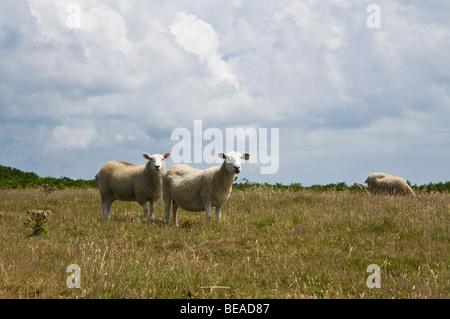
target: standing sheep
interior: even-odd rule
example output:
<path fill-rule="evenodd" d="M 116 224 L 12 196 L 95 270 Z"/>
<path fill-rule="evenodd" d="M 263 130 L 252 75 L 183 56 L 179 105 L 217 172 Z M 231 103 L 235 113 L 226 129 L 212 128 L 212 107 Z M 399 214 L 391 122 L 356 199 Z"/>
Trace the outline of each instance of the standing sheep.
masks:
<path fill-rule="evenodd" d="M 220 153 L 217 155 L 225 160 L 220 167 L 212 167 L 205 170 L 196 169 L 184 164 L 179 164 L 171 166 L 163 176 L 163 198 L 165 205 L 165 215 L 166 223 L 169 223 L 169 214 L 171 202 L 173 205 L 173 223 L 178 226 L 177 217 L 178 206 L 187 211 L 206 211 L 206 217 L 209 222 L 212 217 L 212 206 L 216 207 L 216 218 L 218 221 L 221 217 L 221 209 L 230 197 L 232 189 L 232 185 L 235 180 L 236 174 L 240 173 L 242 159 L 249 160 L 249 153 L 242 154 L 234 151 L 229 153 Z"/>
<path fill-rule="evenodd" d="M 367 183 L 371 194 L 380 194 L 405 195 L 410 195 L 415 196 L 415 193 L 403 178 L 388 174 L 384 173 L 373 173 L 366 179 L 365 183 Z"/>
<path fill-rule="evenodd" d="M 144 153 L 143 157 L 149 161 L 144 165 L 136 165 L 119 161 L 110 161 L 105 163 L 95 177 L 97 183 L 99 188 L 102 204 L 104 219 L 108 220 L 110 216 L 110 211 L 112 203 L 116 200 L 131 201 L 137 201 L 142 207 L 145 219 L 147 217 L 148 209 L 147 202 L 150 202 L 150 215 L 153 220 L 154 216 L 154 211 L 155 203 L 161 198 L 161 176 L 165 169 L 164 159 L 170 156 L 170 152 L 163 155 L 158 154 L 150 155 Z"/>

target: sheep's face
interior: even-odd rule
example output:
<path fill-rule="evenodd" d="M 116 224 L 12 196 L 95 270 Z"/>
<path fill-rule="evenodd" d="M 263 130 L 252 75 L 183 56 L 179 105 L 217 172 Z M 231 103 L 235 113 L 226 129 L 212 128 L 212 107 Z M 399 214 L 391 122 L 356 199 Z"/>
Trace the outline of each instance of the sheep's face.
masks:
<path fill-rule="evenodd" d="M 230 173 L 239 174 L 241 170 L 241 163 L 242 159 L 247 160 L 248 160 L 250 155 L 247 153 L 243 154 L 233 151 L 234 152 L 226 153 L 219 153 L 218 155 L 219 157 L 224 159 L 225 161 L 225 167 Z"/>
<path fill-rule="evenodd" d="M 160 172 L 165 170 L 165 166 L 164 159 L 165 159 L 170 156 L 170 153 L 167 153 L 163 155 L 158 154 L 150 155 L 144 153 L 143 156 L 145 158 L 149 161 L 150 168 L 155 171 Z"/>

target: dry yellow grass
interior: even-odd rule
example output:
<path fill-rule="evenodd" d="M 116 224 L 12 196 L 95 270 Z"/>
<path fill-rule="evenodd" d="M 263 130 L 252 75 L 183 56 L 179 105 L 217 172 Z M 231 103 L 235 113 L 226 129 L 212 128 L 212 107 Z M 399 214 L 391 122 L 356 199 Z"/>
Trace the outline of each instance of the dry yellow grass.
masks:
<path fill-rule="evenodd" d="M 144 222 L 139 204 L 116 201 L 113 205 L 111 222 L 103 222 L 98 191 L 94 189 L 79 190 L 75 189 L 49 192 L 38 189 L 0 190 L 0 297 L 7 298 L 449 298 L 449 228 L 450 194 L 421 194 L 414 198 L 402 197 L 374 196 L 344 192 L 283 191 L 265 187 L 235 191 L 224 208 L 222 221 L 208 224 L 204 213 L 179 212 L 179 228 L 164 224 L 162 200 L 156 206 L 156 220 Z M 28 216 L 26 212 L 33 209 L 50 210 L 45 234 L 29 237 L 29 230 L 24 224 Z M 75 262 L 81 267 L 81 288 L 68 289 L 66 267 Z M 381 288 L 368 289 L 366 267 L 375 263 L 381 267 Z"/>

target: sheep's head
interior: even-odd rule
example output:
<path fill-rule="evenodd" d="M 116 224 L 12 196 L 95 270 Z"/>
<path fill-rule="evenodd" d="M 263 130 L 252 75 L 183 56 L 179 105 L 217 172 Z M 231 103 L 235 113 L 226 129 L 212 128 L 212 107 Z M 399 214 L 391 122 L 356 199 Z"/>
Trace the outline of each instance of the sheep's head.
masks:
<path fill-rule="evenodd" d="M 365 183 L 370 184 L 370 183 L 374 183 L 383 179 L 386 178 L 387 174 L 381 173 L 371 173 L 373 174 L 369 175 L 365 182 Z"/>
<path fill-rule="evenodd" d="M 224 159 L 225 161 L 225 167 L 230 173 L 239 174 L 241 169 L 241 163 L 242 159 L 247 160 L 248 160 L 250 155 L 247 153 L 243 154 L 233 151 L 234 152 L 226 153 L 219 153 L 218 155 L 219 157 Z"/>
<path fill-rule="evenodd" d="M 165 166 L 164 159 L 168 158 L 170 155 L 170 153 L 165 153 L 164 155 L 158 154 L 149 155 L 146 153 L 144 153 L 143 156 L 145 158 L 149 161 L 148 164 L 152 170 L 159 172 L 163 171 L 165 170 Z"/>

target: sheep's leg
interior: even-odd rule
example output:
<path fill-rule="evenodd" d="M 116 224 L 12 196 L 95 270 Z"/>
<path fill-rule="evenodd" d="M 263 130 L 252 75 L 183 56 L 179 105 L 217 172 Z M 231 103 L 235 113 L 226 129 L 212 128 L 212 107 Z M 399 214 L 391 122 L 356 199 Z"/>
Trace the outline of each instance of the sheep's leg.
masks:
<path fill-rule="evenodd" d="M 211 221 L 212 215 L 212 204 L 210 203 L 206 203 L 208 204 L 205 204 L 206 217 L 208 222 Z"/>
<path fill-rule="evenodd" d="M 178 226 L 177 215 L 178 205 L 174 200 L 173 203 L 173 219 L 174 225 Z"/>
<path fill-rule="evenodd" d="M 142 206 L 144 217 L 145 220 L 147 218 L 148 208 L 147 202 L 145 202 L 140 206 Z"/>
<path fill-rule="evenodd" d="M 221 210 L 223 206 L 223 205 L 216 207 L 216 220 L 220 220 L 221 218 Z"/>
<path fill-rule="evenodd" d="M 171 199 L 169 198 L 164 198 L 165 206 L 165 216 L 166 224 L 170 223 L 169 222 L 170 215 L 170 211 Z"/>
<path fill-rule="evenodd" d="M 155 206 L 155 202 L 153 201 L 154 202 L 150 202 L 150 216 L 153 221 L 154 219 L 154 214 Z"/>
<path fill-rule="evenodd" d="M 102 204 L 103 214 L 104 220 L 109 220 L 110 216 L 111 206 L 113 202 L 113 200 L 105 200 L 107 201 L 103 201 Z"/>

